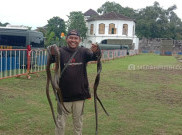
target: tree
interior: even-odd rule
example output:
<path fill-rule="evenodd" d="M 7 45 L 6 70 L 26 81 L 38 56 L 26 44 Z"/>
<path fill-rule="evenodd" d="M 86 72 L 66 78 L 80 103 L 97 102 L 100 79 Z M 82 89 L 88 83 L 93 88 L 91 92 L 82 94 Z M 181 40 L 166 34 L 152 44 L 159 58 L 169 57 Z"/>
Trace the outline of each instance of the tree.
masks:
<path fill-rule="evenodd" d="M 136 33 L 140 39 L 141 38 L 143 37 L 150 38 L 166 38 L 179 39 L 181 38 L 180 33 L 181 33 L 180 31 L 182 28 L 182 23 L 181 21 L 174 12 L 175 9 L 177 8 L 176 5 L 174 5 L 170 7 L 166 10 L 160 7 L 160 6 L 158 2 L 154 2 L 153 6 L 149 6 L 145 8 L 139 10 L 136 19 Z"/>
<path fill-rule="evenodd" d="M 135 15 L 136 17 L 135 10 L 134 9 L 127 7 L 125 8 L 120 5 L 120 4 L 113 2 L 108 2 L 110 1 L 106 2 L 101 6 L 101 7 L 97 9 L 97 12 L 101 14 L 112 12 L 120 13 L 121 14 L 125 16 L 130 17 L 134 19 Z"/>
<path fill-rule="evenodd" d="M 129 17 L 133 19 L 135 19 L 137 15 L 136 10 L 133 9 L 128 7 L 124 7 L 126 8 L 122 8 L 122 9 L 119 13 L 125 16 Z"/>
<path fill-rule="evenodd" d="M 44 37 L 46 36 L 47 31 L 45 27 L 46 26 L 42 27 L 37 27 L 36 31 L 41 32 L 42 32 Z"/>
<path fill-rule="evenodd" d="M 0 22 L 0 26 L 5 26 L 9 24 L 8 22 L 4 23 L 4 24 Z"/>
<path fill-rule="evenodd" d="M 174 5 L 170 7 L 166 10 L 161 7 L 159 3 L 155 1 L 153 5 L 152 6 L 148 6 L 145 8 L 137 10 L 127 7 L 123 7 L 119 4 L 114 2 L 105 2 L 101 7 L 97 9 L 97 12 L 101 14 L 107 13 L 112 11 L 115 12 L 119 13 L 130 18 L 135 19 L 136 23 L 136 35 L 140 38 L 144 37 L 147 38 L 163 38 L 182 39 L 182 23 L 180 18 L 175 14 L 174 10 L 178 8 L 176 7 L 178 6 Z"/>
<path fill-rule="evenodd" d="M 45 37 L 47 37 L 46 44 L 48 45 L 53 44 L 57 44 L 57 43 L 59 40 L 56 36 L 54 32 L 51 32 L 50 34 Z"/>
<path fill-rule="evenodd" d="M 97 12 L 101 14 L 108 13 L 114 11 L 112 12 L 120 13 L 120 11 L 124 8 L 119 4 L 114 2 L 110 2 L 108 1 L 104 3 L 101 7 L 97 9 Z"/>
<path fill-rule="evenodd" d="M 65 28 L 65 24 L 64 20 L 59 17 L 54 17 L 48 20 L 47 29 L 48 34 L 51 34 L 49 33 L 54 32 L 56 37 L 60 38 L 60 35 L 63 31 L 65 33 L 66 32 Z"/>
<path fill-rule="evenodd" d="M 82 39 L 86 38 L 87 29 L 86 24 L 85 22 L 83 13 L 79 11 L 75 12 L 74 10 L 74 12 L 70 12 L 70 15 L 67 17 L 69 18 L 67 23 L 68 31 L 74 29 L 78 30 L 80 33 L 80 35 Z"/>
<path fill-rule="evenodd" d="M 58 45 L 63 45 L 64 43 L 64 39 L 60 39 L 60 34 L 63 33 L 61 32 L 66 33 L 65 24 L 64 20 L 59 17 L 54 17 L 48 20 L 48 24 L 46 26 L 46 40 L 45 44 L 48 45 L 55 43 Z"/>

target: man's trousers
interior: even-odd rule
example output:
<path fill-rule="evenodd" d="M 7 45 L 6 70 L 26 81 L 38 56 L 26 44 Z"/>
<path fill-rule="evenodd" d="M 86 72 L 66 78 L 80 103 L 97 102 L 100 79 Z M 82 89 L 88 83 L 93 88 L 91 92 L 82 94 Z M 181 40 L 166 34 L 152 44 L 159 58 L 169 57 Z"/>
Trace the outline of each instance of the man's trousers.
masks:
<path fill-rule="evenodd" d="M 64 105 L 69 112 L 69 113 L 65 111 L 65 110 L 61 105 L 61 109 L 58 105 L 58 114 L 57 119 L 58 127 L 55 128 L 55 135 L 65 135 L 65 127 L 67 118 L 70 113 L 72 113 L 73 122 L 74 130 L 74 135 L 82 135 L 82 131 L 83 119 L 83 114 L 84 104 L 84 100 L 80 100 L 82 101 L 66 102 L 64 102 Z"/>

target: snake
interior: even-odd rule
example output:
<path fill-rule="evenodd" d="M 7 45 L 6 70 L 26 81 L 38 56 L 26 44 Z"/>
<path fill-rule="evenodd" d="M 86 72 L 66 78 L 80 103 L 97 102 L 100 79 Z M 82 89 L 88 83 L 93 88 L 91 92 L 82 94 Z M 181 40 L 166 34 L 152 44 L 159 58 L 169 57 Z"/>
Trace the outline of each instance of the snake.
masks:
<path fill-rule="evenodd" d="M 60 71 L 60 54 L 58 50 L 57 49 L 56 45 L 52 45 L 55 53 L 55 61 L 56 65 L 55 70 L 55 76 L 53 81 L 51 73 L 50 69 L 51 61 L 51 47 L 50 45 L 47 49 L 48 54 L 47 57 L 47 64 L 46 68 L 47 78 L 46 93 L 47 97 L 51 110 L 53 119 L 56 126 L 58 127 L 57 120 L 56 122 L 55 115 L 53 107 L 49 93 L 49 86 L 50 82 L 51 82 L 54 93 L 56 97 L 57 102 L 59 107 L 62 105 L 67 112 L 69 112 L 68 111 L 64 105 L 62 95 L 61 88 L 60 90 L 58 83 L 59 85 L 59 79 L 61 75 Z M 106 114 L 106 115 L 110 116 L 109 115 L 102 103 L 97 94 L 97 90 L 100 80 L 100 74 L 102 70 L 101 56 L 102 56 L 101 50 L 99 46 L 98 47 L 98 51 L 99 55 L 97 59 L 97 74 L 95 80 L 93 90 L 94 88 L 94 105 L 95 109 L 96 127 L 96 135 L 98 134 L 98 114 L 97 105 L 97 101 L 99 102 L 102 108 Z M 74 57 L 75 53 L 72 57 Z M 63 72 L 65 69 L 64 67 Z M 58 96 L 57 94 L 58 92 Z"/>
<path fill-rule="evenodd" d="M 56 120 L 54 111 L 52 102 L 50 96 L 49 91 L 49 87 L 50 81 L 53 89 L 54 94 L 55 94 L 58 105 L 58 107 L 62 108 L 61 107 L 61 105 L 62 105 L 64 109 L 68 112 L 69 112 L 64 105 L 63 100 L 61 89 L 60 89 L 59 85 L 60 71 L 61 73 L 60 66 L 60 54 L 58 50 L 57 51 L 57 47 L 54 43 L 54 45 L 48 46 L 47 49 L 47 63 L 46 67 L 47 79 L 46 90 L 46 94 L 51 110 L 53 119 L 56 126 L 58 127 L 57 121 Z M 54 72 L 54 78 L 52 77 L 51 72 L 51 67 L 50 69 L 51 63 L 51 56 L 52 58 L 51 52 L 51 48 L 53 48 L 55 53 L 55 62 L 56 64 Z"/>
<path fill-rule="evenodd" d="M 102 108 L 108 117 L 109 115 L 102 103 L 97 94 L 97 90 L 100 80 L 100 74 L 102 70 L 102 66 L 101 59 L 102 55 L 100 47 L 98 45 L 98 50 L 97 50 L 99 54 L 98 58 L 97 59 L 97 74 L 95 80 L 93 90 L 94 88 L 94 102 L 95 112 L 96 126 L 96 130 L 95 134 L 97 135 L 98 133 L 98 113 L 97 106 L 97 102 L 98 100 Z"/>

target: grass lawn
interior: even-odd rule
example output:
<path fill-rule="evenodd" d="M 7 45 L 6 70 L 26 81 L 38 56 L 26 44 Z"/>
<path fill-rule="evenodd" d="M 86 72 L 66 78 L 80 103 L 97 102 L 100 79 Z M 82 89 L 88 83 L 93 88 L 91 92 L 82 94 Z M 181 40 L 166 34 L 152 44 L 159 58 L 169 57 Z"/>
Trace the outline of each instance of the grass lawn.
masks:
<path fill-rule="evenodd" d="M 152 54 L 141 54 L 143 55 L 132 56 L 105 62 L 103 62 L 103 71 L 102 69 L 100 84 L 98 88 L 98 94 L 104 105 L 110 115 L 108 118 L 98 103 L 99 115 L 99 135 L 178 135 L 182 134 L 182 64 L 177 61 L 173 56 L 160 56 Z M 46 75 L 44 71 L 42 73 L 31 75 L 31 79 L 27 80 L 25 76 L 0 80 L 0 135 L 53 135 L 55 126 L 52 117 L 45 92 L 46 82 Z M 86 100 L 84 115 L 84 122 L 83 135 L 95 135 L 95 119 L 93 98 L 90 100 Z M 96 64 L 88 64 L 88 73 L 90 85 L 92 89 L 96 73 Z M 66 130 L 66 135 L 72 135 L 72 120 L 70 115 L 67 123 Z M 52 102 L 54 102 L 54 106 L 56 109 L 55 98 L 51 89 Z M 131 69 L 136 69 L 134 70 L 128 70 L 128 66 Z M 90 90 L 93 96 L 93 89 Z"/>

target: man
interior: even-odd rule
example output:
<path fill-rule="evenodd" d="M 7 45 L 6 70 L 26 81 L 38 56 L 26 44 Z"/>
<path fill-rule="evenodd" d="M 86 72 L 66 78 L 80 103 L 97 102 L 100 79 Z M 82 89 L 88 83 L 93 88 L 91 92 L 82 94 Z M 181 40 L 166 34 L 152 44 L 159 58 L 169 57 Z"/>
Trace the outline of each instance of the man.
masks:
<path fill-rule="evenodd" d="M 98 46 L 96 44 L 92 44 L 91 50 L 83 47 L 79 47 L 79 43 L 81 42 L 80 34 L 75 30 L 71 30 L 68 34 L 66 38 L 67 44 L 69 46 L 59 48 L 59 49 L 61 56 L 60 60 L 61 62 L 61 71 L 68 62 L 74 53 L 76 52 L 75 56 L 71 59 L 71 61 L 63 72 L 60 79 L 59 87 L 61 88 L 63 97 L 63 101 L 66 108 L 71 114 L 72 112 L 73 119 L 74 131 L 74 135 L 82 135 L 83 116 L 84 100 L 90 98 L 91 96 L 89 91 L 89 87 L 86 68 L 87 62 L 91 61 L 96 60 L 99 54 L 98 50 Z M 55 128 L 55 134 L 58 135 L 64 135 L 65 131 L 65 126 L 67 117 L 69 113 L 62 107 L 58 107 L 58 115 L 57 117 L 58 127 Z M 54 55 L 54 52 L 52 48 L 51 51 L 52 55 Z"/>

